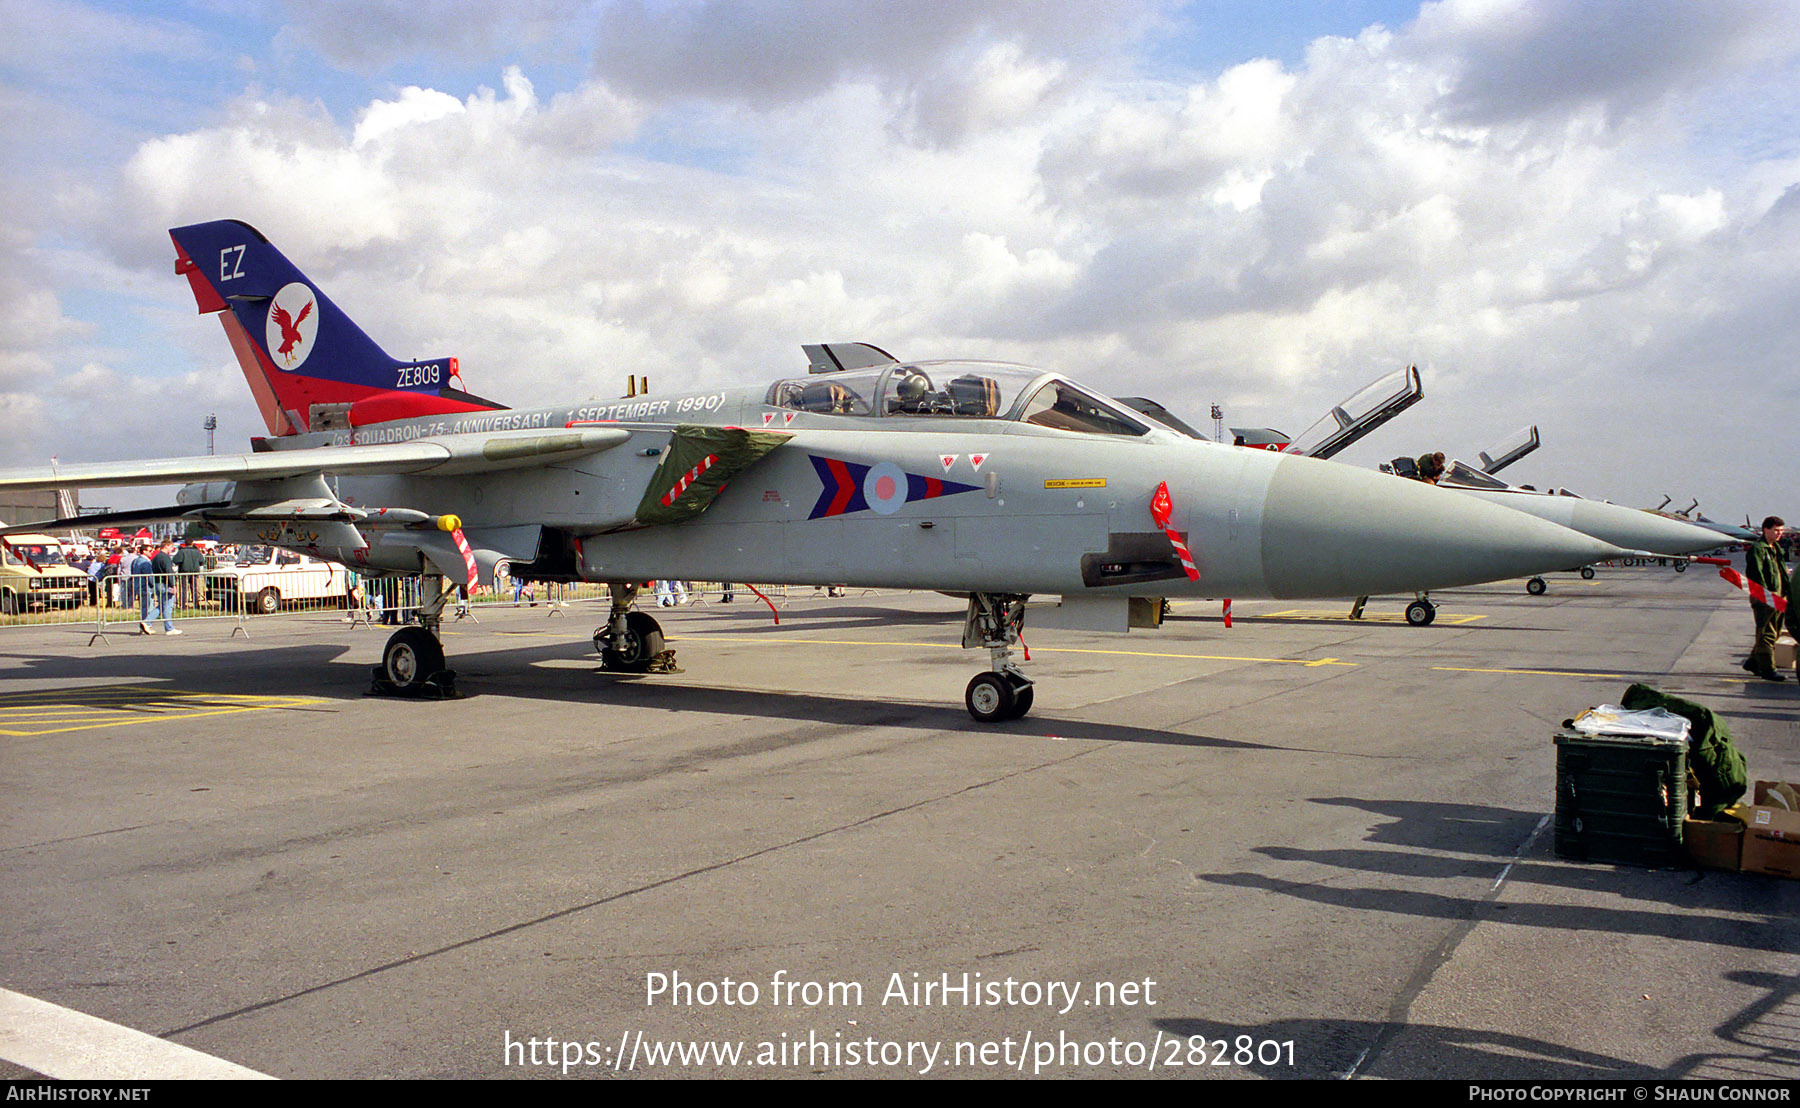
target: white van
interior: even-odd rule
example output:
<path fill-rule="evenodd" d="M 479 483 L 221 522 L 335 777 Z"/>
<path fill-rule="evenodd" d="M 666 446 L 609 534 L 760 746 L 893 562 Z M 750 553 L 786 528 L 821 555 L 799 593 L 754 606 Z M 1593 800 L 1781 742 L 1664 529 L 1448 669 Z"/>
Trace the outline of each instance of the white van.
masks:
<path fill-rule="evenodd" d="M 78 608 L 88 599 L 88 576 L 67 564 L 61 544 L 51 536 L 43 534 L 16 534 L 6 537 L 5 544 L 0 544 L 0 612 L 9 615 L 54 607 Z"/>

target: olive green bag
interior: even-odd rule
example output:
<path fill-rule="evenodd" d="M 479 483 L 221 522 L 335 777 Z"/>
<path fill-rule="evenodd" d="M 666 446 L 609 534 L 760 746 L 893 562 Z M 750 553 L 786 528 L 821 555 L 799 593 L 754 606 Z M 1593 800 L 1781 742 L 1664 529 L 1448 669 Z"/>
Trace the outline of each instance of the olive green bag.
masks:
<path fill-rule="evenodd" d="M 1697 782 L 1702 804 L 1699 813 L 1702 818 L 1715 818 L 1745 794 L 1748 784 L 1746 759 L 1731 743 L 1728 730 L 1713 710 L 1697 703 L 1667 694 L 1643 683 L 1634 683 L 1627 690 L 1619 705 L 1629 711 L 1661 708 L 1687 719 L 1690 724 L 1688 767 Z"/>

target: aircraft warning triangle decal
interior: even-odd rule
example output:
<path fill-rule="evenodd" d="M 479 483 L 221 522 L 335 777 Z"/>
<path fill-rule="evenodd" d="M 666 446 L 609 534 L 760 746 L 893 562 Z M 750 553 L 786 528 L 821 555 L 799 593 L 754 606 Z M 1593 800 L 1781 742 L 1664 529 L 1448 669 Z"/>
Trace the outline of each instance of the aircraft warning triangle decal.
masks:
<path fill-rule="evenodd" d="M 907 503 L 973 491 L 978 487 L 924 475 L 908 473 L 890 461 L 867 465 L 809 454 L 823 486 L 820 496 L 808 518 L 815 519 L 869 510 L 884 515 L 891 514 Z"/>

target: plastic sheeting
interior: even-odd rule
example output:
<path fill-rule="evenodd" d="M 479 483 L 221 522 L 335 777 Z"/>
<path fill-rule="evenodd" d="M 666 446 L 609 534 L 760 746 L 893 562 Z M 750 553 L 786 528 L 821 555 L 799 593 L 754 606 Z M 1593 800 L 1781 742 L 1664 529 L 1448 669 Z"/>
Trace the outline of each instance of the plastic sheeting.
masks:
<path fill-rule="evenodd" d="M 1572 729 L 1579 733 L 1589 735 L 1646 736 L 1686 742 L 1691 728 L 1688 720 L 1665 709 L 1630 710 L 1614 705 L 1603 704 L 1584 711 L 1573 720 Z"/>

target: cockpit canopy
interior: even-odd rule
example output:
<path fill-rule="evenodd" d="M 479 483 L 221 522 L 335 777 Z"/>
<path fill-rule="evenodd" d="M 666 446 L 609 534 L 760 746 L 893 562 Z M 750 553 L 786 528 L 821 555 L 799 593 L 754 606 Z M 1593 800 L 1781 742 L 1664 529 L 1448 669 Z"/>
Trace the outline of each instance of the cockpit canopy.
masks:
<path fill-rule="evenodd" d="M 1506 482 L 1459 460 L 1452 460 L 1449 464 L 1446 472 L 1437 483 L 1441 486 L 1452 486 L 1473 489 L 1498 491 L 1512 488 Z"/>
<path fill-rule="evenodd" d="M 1119 404 L 1056 375 L 1025 366 L 991 362 L 944 361 L 888 365 L 817 374 L 775 382 L 766 401 L 772 406 L 820 414 L 856 416 L 999 419 L 1083 433 L 1141 436 L 1149 430 L 1148 425 Z"/>

